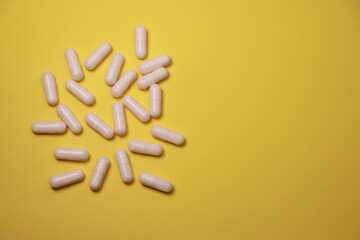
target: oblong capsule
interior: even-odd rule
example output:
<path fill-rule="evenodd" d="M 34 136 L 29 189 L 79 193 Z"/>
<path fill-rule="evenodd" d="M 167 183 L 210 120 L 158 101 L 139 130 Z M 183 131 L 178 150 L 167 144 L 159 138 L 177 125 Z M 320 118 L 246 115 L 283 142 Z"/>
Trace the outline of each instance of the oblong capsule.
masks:
<path fill-rule="evenodd" d="M 124 107 L 122 103 L 120 102 L 115 102 L 113 105 L 112 109 L 113 111 L 114 125 L 115 133 L 120 136 L 122 136 L 126 134 L 127 132 L 127 125 L 125 116 Z"/>
<path fill-rule="evenodd" d="M 112 139 L 114 136 L 114 130 L 96 115 L 93 113 L 89 113 L 85 116 L 85 120 L 90 127 L 91 127 L 97 132 L 107 139 Z"/>
<path fill-rule="evenodd" d="M 67 90 L 71 93 L 82 102 L 87 105 L 91 105 L 94 104 L 95 100 L 95 98 L 93 94 L 92 94 L 86 89 L 73 80 L 70 80 L 66 82 L 66 86 Z"/>
<path fill-rule="evenodd" d="M 152 84 L 150 88 L 150 115 L 155 118 L 159 118 L 161 116 L 162 110 L 162 91 L 159 85 L 155 84 Z"/>
<path fill-rule="evenodd" d="M 74 134 L 78 134 L 82 132 L 83 129 L 81 124 L 78 120 L 73 113 L 66 104 L 60 104 L 57 108 L 57 112 L 60 117 L 66 124 L 69 128 Z"/>
<path fill-rule="evenodd" d="M 44 121 L 40 122 L 34 122 L 32 125 L 32 130 L 34 133 L 41 134 L 60 134 L 65 132 L 66 130 L 66 125 L 64 122 L 60 121 Z"/>
<path fill-rule="evenodd" d="M 123 102 L 126 107 L 142 122 L 146 122 L 150 120 L 150 113 L 133 98 L 130 96 L 126 96 L 123 98 Z"/>
<path fill-rule="evenodd" d="M 112 46 L 107 42 L 104 42 L 93 52 L 87 58 L 84 63 L 86 69 L 91 70 L 95 69 L 105 58 L 112 50 Z"/>
<path fill-rule="evenodd" d="M 123 149 L 118 149 L 115 154 L 117 163 L 123 182 L 128 183 L 132 182 L 133 180 L 133 175 L 130 163 L 126 151 Z"/>
<path fill-rule="evenodd" d="M 133 140 L 129 142 L 128 147 L 131 152 L 143 154 L 156 156 L 160 156 L 163 152 L 161 145 L 154 143 L 145 142 L 143 141 Z"/>
<path fill-rule="evenodd" d="M 135 70 L 129 69 L 131 70 L 127 70 L 124 74 L 115 84 L 111 89 L 111 93 L 114 98 L 118 98 L 122 96 L 124 93 L 136 79 L 137 78 L 137 74 Z"/>
<path fill-rule="evenodd" d="M 95 167 L 89 184 L 90 188 L 94 191 L 96 191 L 100 190 L 103 184 L 103 182 L 108 171 L 110 164 L 110 162 L 107 157 L 100 157 L 97 162 Z"/>
<path fill-rule="evenodd" d="M 84 76 L 79 60 L 77 55 L 74 49 L 68 49 L 65 51 L 65 55 L 70 73 L 73 80 L 78 81 L 82 80 Z"/>
<path fill-rule="evenodd" d="M 149 87 L 153 84 L 154 84 L 163 80 L 169 76 L 168 70 L 165 68 L 162 67 L 158 69 L 138 79 L 137 84 L 140 89 L 145 89 Z"/>
<path fill-rule="evenodd" d="M 123 55 L 119 53 L 117 53 L 113 55 L 112 59 L 105 77 L 105 82 L 109 85 L 111 86 L 115 84 L 118 79 L 120 71 L 122 67 L 124 60 Z"/>
<path fill-rule="evenodd" d="M 59 147 L 54 150 L 54 155 L 56 159 L 61 160 L 81 161 L 85 161 L 89 159 L 89 153 L 86 149 L 78 148 L 63 148 Z"/>
<path fill-rule="evenodd" d="M 148 173 L 141 173 L 139 177 L 139 182 L 145 186 L 161 191 L 166 193 L 170 193 L 173 189 L 173 186 L 171 182 L 169 181 L 156 176 Z"/>
<path fill-rule="evenodd" d="M 164 67 L 170 65 L 171 61 L 171 58 L 167 55 L 161 55 L 161 56 L 148 60 L 140 64 L 138 68 L 139 72 L 144 75 L 145 74 L 152 72 L 160 68 L 160 67 Z"/>
<path fill-rule="evenodd" d="M 42 76 L 42 80 L 45 93 L 47 102 L 50 105 L 55 105 L 58 103 L 58 99 L 57 88 L 55 78 L 53 74 L 49 72 L 45 72 Z"/>
<path fill-rule="evenodd" d="M 51 177 L 49 182 L 51 187 L 56 189 L 57 188 L 63 187 L 66 186 L 79 182 L 83 181 L 85 177 L 85 175 L 83 171 L 79 169 L 75 170 L 74 170 L 67 172 L 62 173 Z"/>
<path fill-rule="evenodd" d="M 137 26 L 135 30 L 135 51 L 137 58 L 142 59 L 144 59 L 147 55 L 147 31 L 145 27 L 143 26 Z"/>
<path fill-rule="evenodd" d="M 185 140 L 184 136 L 181 134 L 168 129 L 157 125 L 156 125 L 151 128 L 151 134 L 155 137 L 164 141 L 172 143 L 179 146 L 184 144 Z"/>

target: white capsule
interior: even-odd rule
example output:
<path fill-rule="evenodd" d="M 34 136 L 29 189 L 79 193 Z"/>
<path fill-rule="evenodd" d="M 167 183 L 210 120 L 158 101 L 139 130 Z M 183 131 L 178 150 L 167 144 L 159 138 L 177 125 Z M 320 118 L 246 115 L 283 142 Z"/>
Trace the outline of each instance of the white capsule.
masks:
<path fill-rule="evenodd" d="M 143 154 L 156 156 L 160 156 L 163 152 L 162 146 L 158 144 L 141 141 L 135 140 L 133 140 L 129 142 L 128 147 L 131 152 Z"/>
<path fill-rule="evenodd" d="M 57 112 L 60 117 L 66 124 L 74 134 L 78 134 L 82 132 L 82 126 L 80 122 L 78 120 L 73 113 L 66 104 L 60 104 L 57 108 Z"/>
<path fill-rule="evenodd" d="M 65 132 L 66 130 L 66 125 L 64 122 L 60 121 L 45 121 L 41 122 L 34 122 L 32 125 L 32 130 L 34 133 L 45 134 L 60 134 Z"/>
<path fill-rule="evenodd" d="M 82 80 L 84 75 L 80 65 L 80 63 L 76 53 L 74 49 L 68 49 L 67 51 L 66 49 L 65 55 L 70 73 L 73 80 L 78 81 Z"/>
<path fill-rule="evenodd" d="M 90 105 L 94 104 L 95 100 L 95 97 L 86 89 L 73 80 L 70 80 L 66 82 L 66 86 L 67 90 L 71 93 L 86 105 Z"/>
<path fill-rule="evenodd" d="M 115 154 L 117 163 L 123 182 L 128 183 L 132 182 L 133 180 L 133 175 L 130 163 L 126 151 L 123 149 L 118 149 Z"/>
<path fill-rule="evenodd" d="M 137 78 L 137 74 L 135 70 L 129 69 L 131 70 L 127 70 L 123 76 L 119 79 L 111 89 L 111 93 L 114 98 L 118 98 L 122 96 L 124 93 L 136 79 Z"/>
<path fill-rule="evenodd" d="M 118 53 L 117 53 L 113 55 L 111 62 L 105 77 L 105 82 L 109 85 L 111 86 L 115 84 L 118 79 L 120 71 L 122 67 L 124 59 L 122 54 Z"/>
<path fill-rule="evenodd" d="M 107 157 L 100 157 L 98 160 L 94 169 L 94 171 L 90 181 L 90 187 L 93 191 L 97 191 L 101 189 L 102 185 L 109 168 L 110 164 L 110 162 Z"/>
<path fill-rule="evenodd" d="M 95 69 L 105 58 L 112 50 L 112 46 L 109 43 L 105 42 L 104 42 L 93 52 L 90 55 L 85 61 L 84 64 L 86 69 L 91 70 Z"/>
<path fill-rule="evenodd" d="M 152 84 L 150 88 L 150 115 L 155 118 L 159 118 L 161 116 L 162 108 L 162 91 L 159 85 L 155 84 Z"/>
<path fill-rule="evenodd" d="M 123 102 L 126 107 L 142 122 L 146 122 L 150 120 L 150 113 L 133 98 L 130 96 L 126 96 L 123 98 Z"/>
<path fill-rule="evenodd" d="M 145 186 L 161 191 L 166 193 L 170 193 L 173 189 L 173 186 L 171 182 L 169 181 L 156 176 L 148 173 L 141 173 L 139 177 L 139 181 Z"/>
<path fill-rule="evenodd" d="M 78 148 L 56 148 L 54 151 L 54 155 L 56 159 L 61 160 L 81 161 L 86 161 L 88 158 L 89 160 L 89 153 L 86 149 Z"/>
<path fill-rule="evenodd" d="M 43 85 L 47 101 L 48 104 L 51 105 L 56 105 L 58 102 L 57 88 L 55 79 L 53 74 L 49 72 L 45 72 L 42 76 Z"/>
<path fill-rule="evenodd" d="M 122 136 L 126 134 L 127 132 L 127 125 L 125 116 L 124 107 L 122 103 L 120 102 L 115 102 L 113 105 L 112 109 L 113 111 L 114 125 L 115 133 L 120 136 Z"/>
<path fill-rule="evenodd" d="M 88 113 L 85 117 L 85 119 L 88 125 L 91 127 L 105 138 L 107 139 L 111 139 L 114 137 L 114 133 L 113 129 L 109 126 L 102 120 L 96 115 L 92 113 Z"/>
<path fill-rule="evenodd" d="M 137 26 L 135 30 L 135 46 L 136 54 L 137 58 L 142 59 L 144 59 L 147 55 L 147 30 L 142 26 Z"/>
<path fill-rule="evenodd" d="M 138 68 L 139 72 L 144 75 L 145 74 L 152 72 L 160 68 L 160 67 L 164 67 L 170 65 L 171 61 L 170 57 L 167 55 L 161 55 L 161 56 L 148 60 L 140 64 Z"/>
<path fill-rule="evenodd" d="M 163 80 L 169 76 L 168 70 L 165 68 L 162 67 L 158 69 L 138 79 L 137 84 L 140 89 L 145 89 L 149 87 L 153 84 L 154 84 Z"/>
<path fill-rule="evenodd" d="M 176 145 L 183 145 L 185 141 L 185 139 L 183 135 L 168 129 L 157 125 L 151 128 L 151 132 L 153 136 L 164 141 L 172 143 Z"/>
<path fill-rule="evenodd" d="M 50 184 L 52 188 L 58 188 L 70 185 L 75 183 L 80 182 L 84 180 L 85 176 L 84 172 L 82 170 L 78 169 L 79 170 L 75 170 L 67 172 L 62 173 L 54 176 L 50 178 Z"/>

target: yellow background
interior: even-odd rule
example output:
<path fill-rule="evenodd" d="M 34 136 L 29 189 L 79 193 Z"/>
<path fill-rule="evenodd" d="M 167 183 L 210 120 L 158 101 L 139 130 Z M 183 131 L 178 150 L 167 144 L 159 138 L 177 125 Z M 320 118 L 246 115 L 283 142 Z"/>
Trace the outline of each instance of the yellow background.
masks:
<path fill-rule="evenodd" d="M 360 239 L 360 4 L 357 0 L 307 1 L 101 1 L 4 1 L 0 1 L 0 105 L 1 109 L 0 202 L 0 239 L 54 240 L 61 239 L 275 239 L 345 240 Z M 85 113 L 94 112 L 112 126 L 111 106 L 116 100 L 112 98 L 104 79 L 110 56 L 93 72 L 85 71 L 85 77 L 81 84 L 96 96 L 96 104 L 88 108 L 65 90 L 65 83 L 70 77 L 64 55 L 66 48 L 75 48 L 82 62 L 101 43 L 108 40 L 113 46 L 113 53 L 121 52 L 126 60 L 122 71 L 137 67 L 140 62 L 134 55 L 134 27 L 144 24 L 149 32 L 148 59 L 168 53 L 174 61 L 169 68 L 171 77 L 160 84 L 164 92 L 163 117 L 143 125 L 126 109 L 129 131 L 127 136 L 108 141 L 87 126 L 84 120 Z M 69 131 L 61 136 L 36 136 L 30 128 L 33 121 L 59 120 L 55 108 L 46 104 L 40 76 L 46 71 L 52 71 L 56 77 L 60 102 L 68 104 L 84 126 L 83 134 L 76 136 Z M 160 158 L 129 154 L 136 180 L 132 185 L 122 184 L 114 156 L 115 149 L 126 148 L 130 139 L 139 139 L 163 144 L 165 154 Z M 86 172 L 85 182 L 56 191 L 50 188 L 48 181 L 52 175 L 79 168 Z M 100 192 L 94 194 L 87 185 L 97 158 L 104 155 L 111 159 L 111 168 Z M 176 189 L 173 194 L 167 195 L 142 186 L 136 178 L 144 170 L 172 181 Z M 60 146 L 88 148 L 92 158 L 86 163 L 61 162 L 54 159 L 53 149 Z M 157 123 L 184 134 L 187 140 L 185 147 L 178 147 L 153 139 L 149 129 Z M 148 91 L 141 91 L 135 85 L 127 92 L 148 108 Z"/>

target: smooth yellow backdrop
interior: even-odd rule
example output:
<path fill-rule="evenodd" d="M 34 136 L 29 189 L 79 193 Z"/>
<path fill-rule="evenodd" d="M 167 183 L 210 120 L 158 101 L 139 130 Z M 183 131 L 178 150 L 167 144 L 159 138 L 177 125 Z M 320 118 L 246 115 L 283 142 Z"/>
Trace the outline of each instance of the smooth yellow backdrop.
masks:
<path fill-rule="evenodd" d="M 74 239 L 161 239 L 332 240 L 360 240 L 360 4 L 357 0 L 251 1 L 97 1 L 93 0 L 79 1 L 2 1 L 0 5 L 0 107 L 1 111 L 0 198 L 0 239 L 53 240 Z M 107 41 L 113 45 L 113 53 L 121 52 L 126 60 L 122 71 L 137 67 L 140 62 L 134 55 L 134 27 L 144 24 L 149 32 L 148 59 L 168 53 L 174 61 L 168 69 L 172 77 L 161 83 L 164 94 L 163 116 L 143 125 L 127 110 L 129 134 L 107 141 L 87 126 L 83 117 L 89 112 L 94 112 L 113 126 L 111 106 L 116 100 L 112 98 L 104 79 L 111 55 L 94 72 L 85 71 L 85 77 L 81 84 L 96 96 L 96 104 L 88 108 L 65 90 L 65 83 L 70 77 L 64 55 L 66 48 L 75 48 L 82 62 L 102 42 Z M 84 126 L 84 132 L 77 136 L 69 132 L 59 136 L 40 136 L 33 134 L 30 127 L 33 121 L 59 120 L 56 109 L 46 104 L 40 76 L 50 70 L 56 77 L 60 102 L 68 104 Z M 136 180 L 131 186 L 122 183 L 114 156 L 115 149 L 126 148 L 131 138 L 161 143 L 166 153 L 160 158 L 129 154 Z M 79 168 L 87 174 L 84 182 L 56 191 L 50 188 L 48 181 L 52 175 Z M 88 183 L 97 158 L 104 155 L 111 159 L 111 168 L 100 192 L 94 193 L 89 188 Z M 173 181 L 175 193 L 167 195 L 142 186 L 137 179 L 139 174 L 146 171 Z M 149 129 L 157 123 L 184 134 L 187 140 L 185 147 L 178 147 L 153 139 Z M 54 160 L 53 149 L 59 147 L 82 147 L 90 150 L 91 159 L 84 164 Z M 135 85 L 127 92 L 148 108 L 148 91 L 141 91 Z"/>

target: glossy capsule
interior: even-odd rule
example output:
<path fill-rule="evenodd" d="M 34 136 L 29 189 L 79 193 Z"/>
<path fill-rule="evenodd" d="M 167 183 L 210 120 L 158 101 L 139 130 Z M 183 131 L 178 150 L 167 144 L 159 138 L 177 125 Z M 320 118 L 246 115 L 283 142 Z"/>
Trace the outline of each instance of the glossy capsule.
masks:
<path fill-rule="evenodd" d="M 112 59 L 105 77 L 105 82 L 110 86 L 114 85 L 118 79 L 120 71 L 122 67 L 124 60 L 123 55 L 119 53 L 117 53 L 113 55 Z"/>
<path fill-rule="evenodd" d="M 166 193 L 170 193 L 173 189 L 173 186 L 171 182 L 169 181 L 156 176 L 148 173 L 141 173 L 139 177 L 139 182 L 145 186 L 161 191 Z"/>
<path fill-rule="evenodd" d="M 144 75 L 154 71 L 160 68 L 160 67 L 164 67 L 170 65 L 171 61 L 170 57 L 167 55 L 161 55 L 161 56 L 148 60 L 140 64 L 138 68 L 139 72 Z"/>
<path fill-rule="evenodd" d="M 82 80 L 84 75 L 82 70 L 80 64 L 78 57 L 74 49 L 68 49 L 67 51 L 66 49 L 65 55 L 70 73 L 73 80 L 78 81 Z"/>
<path fill-rule="evenodd" d="M 144 26 L 137 26 L 135 30 L 135 49 L 136 55 L 138 59 L 144 59 L 147 55 L 147 31 Z"/>
<path fill-rule="evenodd" d="M 73 113 L 66 104 L 60 104 L 57 108 L 57 112 L 60 117 L 66 124 L 69 128 L 74 134 L 78 134 L 82 132 L 82 128 L 83 129 L 81 124 L 78 120 Z"/>
<path fill-rule="evenodd" d="M 130 163 L 126 151 L 123 149 L 118 149 L 115 154 L 117 163 L 123 182 L 128 183 L 132 182 L 133 180 L 133 175 Z"/>
<path fill-rule="evenodd" d="M 92 175 L 89 186 L 94 191 L 99 191 L 101 188 L 103 184 L 103 182 L 108 171 L 110 164 L 110 162 L 107 157 L 100 157 L 97 162 Z"/>
<path fill-rule="evenodd" d="M 85 61 L 84 64 L 86 69 L 91 70 L 95 69 L 105 58 L 112 50 L 112 46 L 109 44 L 110 43 L 104 42 L 93 52 L 90 55 Z"/>
<path fill-rule="evenodd" d="M 67 172 L 62 173 L 54 176 L 50 178 L 50 183 L 51 187 L 55 189 L 58 188 L 70 185 L 75 183 L 80 182 L 84 180 L 85 176 L 84 172 L 82 170 L 78 169 L 79 170 L 75 170 Z"/>
<path fill-rule="evenodd" d="M 71 93 L 82 102 L 87 105 L 91 105 L 94 104 L 95 100 L 95 98 L 93 94 L 92 94 L 86 89 L 73 80 L 70 80 L 66 82 L 66 86 L 67 90 Z"/>
<path fill-rule="evenodd" d="M 58 103 L 58 99 L 57 88 L 55 78 L 53 74 L 49 72 L 45 72 L 42 76 L 43 87 L 45 92 L 47 103 L 50 105 L 55 105 Z"/>
<path fill-rule="evenodd" d="M 54 149 L 54 155 L 56 159 L 61 160 L 81 161 L 85 161 L 90 158 L 88 157 L 90 156 L 88 151 L 86 149 L 78 148 L 59 148 L 61 147 Z"/>
<path fill-rule="evenodd" d="M 163 152 L 162 146 L 158 144 L 141 141 L 135 140 L 133 140 L 129 142 L 128 147 L 131 152 L 143 154 L 156 156 L 160 156 Z"/>
<path fill-rule="evenodd" d="M 85 120 L 90 127 L 91 127 L 105 138 L 107 139 L 111 139 L 114 137 L 114 133 L 113 129 L 109 126 L 102 120 L 96 115 L 92 113 L 88 113 L 85 117 Z"/>
<path fill-rule="evenodd" d="M 41 122 L 34 122 L 32 125 L 32 130 L 34 133 L 41 134 L 60 134 L 65 132 L 66 130 L 66 125 L 64 122 L 60 121 L 45 121 Z"/>
<path fill-rule="evenodd" d="M 120 102 L 115 102 L 113 105 L 112 109 L 113 111 L 114 125 L 115 133 L 120 136 L 122 136 L 126 134 L 127 132 L 127 125 L 125 116 L 124 107 L 122 103 Z"/>
<path fill-rule="evenodd" d="M 155 84 L 152 84 L 150 88 L 150 115 L 155 118 L 159 118 L 161 116 L 162 108 L 162 91 L 159 85 Z"/>
<path fill-rule="evenodd" d="M 156 125 L 151 128 L 151 132 L 153 136 L 164 141 L 172 143 L 176 145 L 183 145 L 185 141 L 185 139 L 183 135 L 168 129 L 157 125 Z"/>
<path fill-rule="evenodd" d="M 162 67 L 158 69 L 138 79 L 137 84 L 140 89 L 145 89 L 149 87 L 153 84 L 154 84 L 163 80 L 169 76 L 168 70 L 165 68 Z"/>
<path fill-rule="evenodd" d="M 114 98 L 118 98 L 122 96 L 124 93 L 136 79 L 137 78 L 137 74 L 135 70 L 129 69 L 131 70 L 127 70 L 123 76 L 119 79 L 111 89 L 111 93 Z"/>
<path fill-rule="evenodd" d="M 142 122 L 146 122 L 150 120 L 150 113 L 133 98 L 130 96 L 126 96 L 123 98 L 123 102 L 126 107 Z"/>

